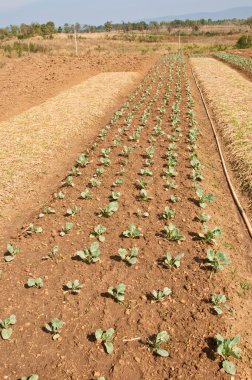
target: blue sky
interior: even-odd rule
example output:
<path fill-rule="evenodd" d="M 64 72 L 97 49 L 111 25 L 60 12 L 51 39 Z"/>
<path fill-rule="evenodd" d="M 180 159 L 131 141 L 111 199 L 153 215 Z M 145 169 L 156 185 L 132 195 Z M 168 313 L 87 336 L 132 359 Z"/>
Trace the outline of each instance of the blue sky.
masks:
<path fill-rule="evenodd" d="M 59 24 L 66 22 L 72 23 L 78 21 L 82 24 L 102 24 L 108 20 L 115 22 L 126 21 L 130 20 L 132 21 L 144 18 L 148 18 L 173 15 L 177 15 L 207 11 L 217 11 L 229 8 L 243 6 L 252 6 L 252 0 L 213 0 L 209 1 L 195 0 L 99 0 L 0 0 L 0 25 L 4 26 L 13 23 L 29 22 L 34 21 L 43 22 L 52 20 Z"/>

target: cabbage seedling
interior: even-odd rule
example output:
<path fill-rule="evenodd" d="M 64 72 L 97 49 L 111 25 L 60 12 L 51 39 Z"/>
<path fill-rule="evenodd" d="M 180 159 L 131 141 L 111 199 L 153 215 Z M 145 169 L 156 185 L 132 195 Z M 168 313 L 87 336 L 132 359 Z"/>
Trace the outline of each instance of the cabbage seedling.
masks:
<path fill-rule="evenodd" d="M 52 320 L 52 321 L 45 325 L 45 329 L 52 334 L 52 339 L 55 340 L 59 339 L 61 331 L 64 325 L 64 322 L 56 318 Z"/>
<path fill-rule="evenodd" d="M 148 196 L 147 190 L 143 189 L 141 189 L 137 198 L 140 200 L 145 201 L 149 201 L 154 198 Z"/>
<path fill-rule="evenodd" d="M 108 288 L 108 292 L 116 301 L 120 302 L 124 301 L 125 297 L 124 298 L 126 287 L 127 286 L 123 283 L 121 283 L 116 286 L 117 287 L 110 287 Z"/>
<path fill-rule="evenodd" d="M 63 226 L 62 229 L 59 234 L 61 237 L 66 236 L 64 235 L 68 234 L 69 231 L 72 230 L 73 226 L 73 223 L 69 222 L 67 222 L 64 228 Z"/>
<path fill-rule="evenodd" d="M 136 213 L 135 214 L 139 217 L 145 217 L 143 218 L 149 217 L 150 213 L 149 215 L 149 212 L 145 211 L 140 210 L 142 209 L 137 209 Z"/>
<path fill-rule="evenodd" d="M 109 329 L 104 331 L 100 329 L 97 329 L 95 332 L 95 337 L 98 342 L 103 344 L 107 353 L 110 354 L 114 353 L 113 352 L 113 342 L 115 330 L 112 328 Z"/>
<path fill-rule="evenodd" d="M 227 299 L 226 300 L 226 296 L 222 294 L 212 294 L 211 297 L 211 302 L 213 305 L 213 310 L 214 310 L 216 314 L 221 315 L 223 313 L 221 308 L 220 306 L 221 304 L 225 304 Z"/>
<path fill-rule="evenodd" d="M 40 213 L 38 217 L 41 218 L 45 216 L 46 215 L 51 214 L 55 214 L 55 210 L 54 209 L 50 207 L 46 207 L 43 211 L 44 212 Z"/>
<path fill-rule="evenodd" d="M 151 292 L 151 296 L 153 300 L 157 302 L 165 300 L 164 299 L 164 298 L 172 293 L 171 289 L 167 287 L 166 287 L 162 290 L 154 290 Z"/>
<path fill-rule="evenodd" d="M 124 237 L 131 238 L 138 238 L 143 235 L 140 233 L 140 229 L 133 224 L 130 224 L 129 226 L 129 230 L 122 231 L 124 232 L 122 233 Z"/>
<path fill-rule="evenodd" d="M 109 148 L 104 148 L 101 150 L 101 154 L 105 157 L 108 157 L 111 152 L 111 149 Z"/>
<path fill-rule="evenodd" d="M 154 146 L 150 146 L 152 147 L 149 147 L 145 149 L 146 155 L 149 159 L 152 159 L 154 155 L 155 151 L 155 147 Z"/>
<path fill-rule="evenodd" d="M 199 187 L 196 191 L 196 193 L 199 198 L 199 204 L 201 208 L 205 208 L 207 205 L 207 203 L 212 203 L 214 199 L 214 196 L 211 194 L 204 194 L 203 189 L 204 188 Z"/>
<path fill-rule="evenodd" d="M 102 175 L 104 172 L 104 168 L 100 167 L 96 169 L 96 174 L 98 177 Z"/>
<path fill-rule="evenodd" d="M 224 359 L 222 363 L 222 367 L 225 371 L 227 373 L 233 375 L 235 375 L 236 371 L 236 367 L 233 363 L 226 359 L 230 356 L 240 360 L 241 356 L 241 353 L 240 348 L 236 346 L 239 341 L 240 341 L 240 337 L 241 336 L 237 335 L 233 338 L 228 338 L 226 339 L 219 334 L 218 333 L 215 337 L 215 338 L 217 342 L 217 353 Z"/>
<path fill-rule="evenodd" d="M 68 291 L 70 291 L 70 293 L 75 294 L 79 294 L 81 290 L 81 289 L 84 285 L 80 283 L 80 281 L 76 279 L 76 280 L 72 281 L 74 282 L 69 281 L 66 283 L 65 288 L 67 288 Z"/>
<path fill-rule="evenodd" d="M 204 178 L 201 173 L 200 170 L 194 170 L 194 168 L 191 172 L 190 178 L 194 181 L 202 181 Z"/>
<path fill-rule="evenodd" d="M 99 216 L 108 217 L 112 216 L 114 213 L 118 211 L 118 202 L 114 201 L 112 202 L 111 202 L 106 206 L 102 209 L 100 209 L 100 211 Z"/>
<path fill-rule="evenodd" d="M 101 181 L 96 178 L 92 177 L 94 178 L 91 178 L 89 182 L 92 187 L 97 187 L 101 185 Z"/>
<path fill-rule="evenodd" d="M 31 234 L 36 233 L 42 233 L 43 231 L 42 227 L 36 226 L 35 226 L 32 224 L 30 224 L 27 229 L 27 231 L 26 229 L 27 233 L 31 235 Z"/>
<path fill-rule="evenodd" d="M 89 189 L 86 189 L 82 192 L 81 192 L 80 196 L 81 198 L 86 200 L 91 198 L 91 193 Z"/>
<path fill-rule="evenodd" d="M 170 201 L 173 203 L 176 203 L 180 201 L 181 199 L 181 198 L 175 195 L 171 195 L 170 197 Z"/>
<path fill-rule="evenodd" d="M 126 262 L 129 266 L 136 264 L 137 260 L 138 253 L 139 249 L 136 247 L 134 247 L 128 250 L 124 248 L 119 248 L 118 253 L 122 260 Z"/>
<path fill-rule="evenodd" d="M 65 195 L 62 191 L 57 192 L 59 193 L 54 193 L 54 198 L 57 199 L 64 199 Z"/>
<path fill-rule="evenodd" d="M 107 157 L 101 157 L 100 160 L 101 164 L 105 166 L 105 167 L 109 167 L 111 163 L 110 159 Z"/>
<path fill-rule="evenodd" d="M 169 240 L 170 241 L 181 241 L 185 240 L 185 237 L 182 235 L 180 235 L 180 231 L 179 230 L 175 225 L 171 223 L 171 224 L 165 226 L 163 232 L 163 236 Z"/>
<path fill-rule="evenodd" d="M 102 235 L 106 232 L 107 228 L 100 224 L 98 225 L 97 225 L 91 233 L 91 236 L 97 237 L 100 242 L 104 242 L 105 241 L 105 237 Z"/>
<path fill-rule="evenodd" d="M 21 380 L 38 380 L 39 378 L 40 377 L 36 374 L 33 374 L 29 376 L 28 377 L 24 376 L 21 377 Z"/>
<path fill-rule="evenodd" d="M 205 224 L 204 227 L 205 233 L 200 233 L 198 234 L 199 238 L 205 242 L 206 243 L 210 244 L 214 244 L 215 242 L 215 238 L 217 238 L 221 236 L 221 229 L 218 227 L 216 227 L 212 230 L 210 230 Z"/>
<path fill-rule="evenodd" d="M 161 218 L 166 220 L 171 219 L 173 219 L 175 215 L 176 212 L 174 212 L 176 211 L 168 207 L 165 207 L 165 210 L 163 214 L 161 214 Z"/>
<path fill-rule="evenodd" d="M 121 194 L 120 193 L 120 192 L 113 191 L 110 196 L 110 197 L 113 201 L 117 201 L 119 198 Z"/>
<path fill-rule="evenodd" d="M 7 262 L 9 262 L 13 260 L 14 260 L 14 259 L 19 252 L 20 251 L 19 247 L 14 247 L 12 244 L 8 243 L 6 247 L 7 251 L 4 256 L 4 260 Z"/>
<path fill-rule="evenodd" d="M 89 264 L 92 263 L 99 261 L 100 257 L 99 243 L 97 242 L 95 242 L 91 244 L 90 248 L 86 248 L 82 251 L 77 251 L 76 256 L 78 257 L 85 262 Z"/>
<path fill-rule="evenodd" d="M 152 176 L 153 174 L 151 170 L 146 168 L 142 168 L 141 170 L 140 168 L 140 175 L 145 176 Z"/>
<path fill-rule="evenodd" d="M 10 317 L 9 317 L 4 320 L 0 320 L 0 324 L 1 334 L 2 339 L 7 340 L 10 338 L 13 332 L 12 328 L 9 326 L 16 324 L 16 316 L 14 315 L 10 315 Z"/>
<path fill-rule="evenodd" d="M 62 186 L 67 186 L 74 187 L 75 185 L 73 181 L 73 177 L 69 175 L 70 176 L 67 176 L 65 180 L 62 184 Z"/>
<path fill-rule="evenodd" d="M 30 287 L 42 288 L 44 285 L 43 279 L 39 277 L 40 278 L 32 278 L 28 279 L 26 284 L 29 288 Z"/>
<path fill-rule="evenodd" d="M 112 183 L 112 187 L 116 187 L 119 186 L 124 183 L 124 179 L 122 178 L 118 178 L 117 180 Z"/>
<path fill-rule="evenodd" d="M 73 216 L 80 211 L 80 208 L 75 205 L 72 206 L 74 207 L 67 209 L 66 214 L 68 216 Z"/>
<path fill-rule="evenodd" d="M 166 178 L 166 184 L 163 186 L 167 189 L 165 190 L 170 189 L 176 189 L 178 186 L 175 181 L 176 180 L 167 180 Z"/>
<path fill-rule="evenodd" d="M 179 268 L 180 266 L 181 259 L 184 257 L 184 253 L 181 253 L 174 257 L 169 253 L 166 253 L 166 254 L 163 259 L 163 265 L 169 267 Z"/>
<path fill-rule="evenodd" d="M 71 170 L 68 172 L 70 176 L 80 176 L 81 174 L 81 173 L 78 167 L 74 166 L 73 166 Z"/>
<path fill-rule="evenodd" d="M 154 336 L 155 337 L 148 338 L 149 351 L 150 351 L 160 356 L 166 357 L 169 356 L 169 352 L 168 351 L 161 348 L 160 348 L 162 344 L 167 342 L 170 338 L 170 337 L 166 331 L 162 331 Z"/>
<path fill-rule="evenodd" d="M 231 260 L 222 252 L 218 252 L 211 249 L 208 249 L 207 251 L 207 255 L 208 265 L 212 267 L 212 269 L 216 271 L 220 270 L 224 270 L 224 265 L 228 265 L 231 264 Z"/>
<path fill-rule="evenodd" d="M 87 166 L 89 162 L 88 158 L 85 154 L 81 154 L 77 160 L 76 159 L 77 164 L 81 167 L 85 167 Z"/>
<path fill-rule="evenodd" d="M 198 219 L 201 223 L 205 223 L 209 221 L 211 218 L 211 216 L 207 214 L 203 211 L 199 216 Z"/>
<path fill-rule="evenodd" d="M 123 151 L 119 154 L 124 157 L 129 157 L 130 153 L 132 153 L 134 149 L 131 147 L 124 146 L 123 149 Z"/>

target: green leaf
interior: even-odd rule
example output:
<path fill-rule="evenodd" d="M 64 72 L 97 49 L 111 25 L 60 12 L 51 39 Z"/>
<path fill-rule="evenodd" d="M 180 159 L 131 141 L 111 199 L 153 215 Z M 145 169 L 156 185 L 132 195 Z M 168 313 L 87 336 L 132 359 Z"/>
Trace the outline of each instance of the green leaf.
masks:
<path fill-rule="evenodd" d="M 217 306 L 214 306 L 213 308 L 218 315 L 221 315 L 223 313 L 221 308 Z"/>
<path fill-rule="evenodd" d="M 156 353 L 160 356 L 164 357 L 168 357 L 169 356 L 169 352 L 163 349 L 159 349 L 155 351 L 157 352 Z"/>
<path fill-rule="evenodd" d="M 13 331 L 12 328 L 6 328 L 2 330 L 1 333 L 2 339 L 7 340 L 11 337 Z"/>
<path fill-rule="evenodd" d="M 108 354 L 112 354 L 113 352 L 113 344 L 110 342 L 104 342 L 104 345 Z"/>
<path fill-rule="evenodd" d="M 97 329 L 95 332 L 95 336 L 96 340 L 101 340 L 102 339 L 103 331 L 101 329 Z"/>
<path fill-rule="evenodd" d="M 225 360 L 224 362 L 223 360 L 222 366 L 226 373 L 233 375 L 235 375 L 236 371 L 236 367 L 235 364 L 234 364 L 231 362 L 227 360 Z"/>
<path fill-rule="evenodd" d="M 15 256 L 7 255 L 5 257 L 4 255 L 4 259 L 6 262 L 10 262 L 14 260 Z"/>

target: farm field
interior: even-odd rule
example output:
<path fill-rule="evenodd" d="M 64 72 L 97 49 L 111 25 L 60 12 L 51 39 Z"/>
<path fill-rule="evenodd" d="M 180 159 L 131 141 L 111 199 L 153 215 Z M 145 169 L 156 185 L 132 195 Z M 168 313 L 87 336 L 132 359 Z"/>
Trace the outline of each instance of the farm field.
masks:
<path fill-rule="evenodd" d="M 7 296 L 0 299 L 1 320 L 15 315 L 7 327 L 0 326 L 8 338 L 10 325 L 13 331 L 9 339 L 0 341 L 2 364 L 0 374 L 3 379 L 17 379 L 37 373 L 41 379 L 99 379 L 170 379 L 231 379 L 221 366 L 225 359 L 230 360 L 229 371 L 234 372 L 233 363 L 237 366 L 237 379 L 251 380 L 252 324 L 251 293 L 251 243 L 231 198 L 222 170 L 212 133 L 192 77 L 189 62 L 179 55 L 171 54 L 162 57 L 154 64 L 136 89 L 104 125 L 89 146 L 80 151 L 57 189 L 52 187 L 51 196 L 37 215 L 32 217 L 17 235 L 12 234 L 2 247 L 4 255 L 0 266 L 2 294 Z M 228 339 L 239 335 L 242 358 L 221 357 L 217 352 L 216 334 Z M 214 303 L 214 295 L 222 295 L 223 304 Z M 212 260 L 217 253 L 220 261 Z M 101 333 L 109 329 L 110 336 Z M 225 64 L 212 60 L 226 68 Z"/>

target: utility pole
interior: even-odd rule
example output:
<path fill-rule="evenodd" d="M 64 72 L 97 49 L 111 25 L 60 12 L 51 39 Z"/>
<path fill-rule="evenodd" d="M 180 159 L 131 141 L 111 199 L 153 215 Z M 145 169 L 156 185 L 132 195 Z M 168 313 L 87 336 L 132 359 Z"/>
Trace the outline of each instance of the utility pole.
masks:
<path fill-rule="evenodd" d="M 77 33 L 75 28 L 74 31 L 74 36 L 75 46 L 76 56 L 78 56 L 78 52 L 77 37 Z"/>

